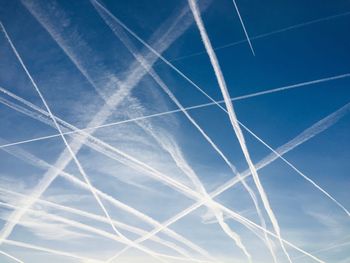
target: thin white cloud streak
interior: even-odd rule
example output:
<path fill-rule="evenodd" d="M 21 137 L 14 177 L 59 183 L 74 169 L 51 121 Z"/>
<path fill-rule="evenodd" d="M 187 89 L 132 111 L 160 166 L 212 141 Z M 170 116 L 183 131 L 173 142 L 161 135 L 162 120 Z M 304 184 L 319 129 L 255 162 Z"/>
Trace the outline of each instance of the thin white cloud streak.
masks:
<path fill-rule="evenodd" d="M 253 163 L 250 156 L 245 140 L 244 136 L 240 127 L 238 123 L 235 111 L 227 88 L 226 83 L 217 58 L 212 46 L 201 17 L 201 15 L 195 0 L 188 0 L 190 7 L 194 17 L 202 39 L 209 57 L 217 79 L 221 92 L 223 96 L 228 113 L 231 124 L 236 135 L 246 160 L 250 169 L 252 173 L 253 179 L 257 188 L 263 203 L 265 209 L 269 217 L 274 229 L 278 236 L 282 249 L 287 257 L 289 262 L 292 262 L 288 253 L 283 244 L 281 237 L 281 233 L 278 221 L 272 209 L 267 196 L 263 187 L 260 181 L 259 176 Z"/>
<path fill-rule="evenodd" d="M 37 203 L 48 207 L 53 208 L 76 215 L 91 219 L 100 222 L 105 223 L 109 223 L 105 217 L 78 209 L 66 206 L 49 201 L 40 199 L 38 198 Z M 155 235 L 152 239 L 153 241 L 170 248 L 182 255 L 186 257 L 190 258 L 189 253 L 183 249 L 179 247 L 174 243 L 160 238 Z M 113 222 L 116 226 L 129 232 L 141 236 L 147 233 L 146 231 L 140 228 L 129 225 L 113 219 Z M 18 196 L 25 199 L 26 195 L 16 192 L 0 187 L 0 192 L 10 195 Z M 199 260 L 193 259 L 194 262 Z"/>
<path fill-rule="evenodd" d="M 162 182 L 167 185 L 168 185 L 190 197 L 199 200 L 196 204 L 180 213 L 166 222 L 162 224 L 158 224 L 154 230 L 147 235 L 143 237 L 146 240 L 151 236 L 161 231 L 171 224 L 207 202 L 209 200 L 203 198 L 196 192 L 183 185 L 175 180 L 172 179 L 143 163 L 137 160 L 133 159 L 135 163 L 139 164 L 147 175 L 154 179 Z M 227 208 L 217 203 L 214 203 L 220 207 L 220 209 L 225 211 L 231 218 L 240 222 L 246 227 L 255 233 L 253 227 L 257 228 L 269 234 L 270 235 L 275 236 L 274 234 L 250 221 Z M 2 150 L 4 150 L 22 159 L 38 165 L 41 166 L 43 165 L 43 160 L 39 160 L 28 153 L 23 152 L 22 150 L 18 150 L 14 153 L 6 148 Z M 112 203 L 133 213 L 136 213 L 132 208 L 120 203 L 109 196 L 101 193 L 106 199 L 111 201 Z M 61 174 L 66 178 L 77 185 L 82 187 L 86 189 L 86 185 L 73 176 L 63 172 Z M 298 250 L 308 256 L 313 258 L 319 262 L 323 262 L 316 258 L 307 252 L 285 240 L 282 240 L 287 244 Z M 202 252 L 205 256 L 206 252 L 197 247 L 192 244 L 188 244 L 192 248 L 197 251 Z M 49 166 L 54 169 L 56 167 Z M 100 193 L 98 189 L 96 193 Z M 209 254 L 206 256 L 210 258 Z M 132 158 L 130 156 L 127 158 Z M 45 161 L 44 166 L 45 168 Z"/>
<path fill-rule="evenodd" d="M 310 81 L 303 82 L 272 89 L 262 91 L 245 95 L 229 98 L 233 101 L 243 100 L 246 99 L 269 94 L 307 86 L 340 79 L 346 78 L 350 77 L 349 73 L 338 75 L 333 76 Z M 180 109 L 176 109 L 174 110 L 166 111 L 142 116 L 115 122 L 107 123 L 97 126 L 79 129 L 78 131 L 68 131 L 63 133 L 64 135 L 77 133 L 80 131 L 86 131 L 103 128 L 110 127 L 117 125 L 129 123 L 167 115 L 183 111 Z M 0 145 L 0 148 L 12 146 L 26 143 L 49 139 L 61 136 L 58 134 L 52 134 L 54 135 L 43 136 L 31 139 L 24 140 L 10 143 L 4 145 Z M 187 107 L 183 108 L 187 111 L 202 108 L 224 103 L 224 99 L 219 101 L 211 102 Z M 11 92 L 1 87 L 0 88 L 0 92 L 1 92 L 25 104 L 27 103 Z M 6 102 L 2 101 L 0 97 L 1 103 L 6 104 Z"/>
<path fill-rule="evenodd" d="M 145 74 L 145 72 L 142 67 L 136 67 L 133 62 L 130 67 L 132 72 L 124 82 L 120 83 L 119 88 L 113 95 L 109 97 L 105 104 L 89 123 L 88 126 L 97 126 L 101 124 L 109 117 L 112 112 L 112 109 L 115 109 L 130 92 L 139 82 Z M 186 30 L 190 23 L 189 21 L 183 22 L 181 27 L 177 27 L 175 32 L 172 32 L 178 21 L 186 14 L 186 9 L 177 17 L 176 22 L 171 25 L 158 41 L 157 44 L 162 52 Z M 56 34 L 50 24 L 48 14 L 38 6 L 31 4 L 27 1 L 22 1 L 23 3 L 33 16 L 38 20 L 54 39 Z M 66 167 L 73 157 L 80 149 L 84 144 L 88 134 L 84 134 L 82 140 L 74 140 L 68 149 L 69 152 L 74 153 L 70 155 L 65 151 L 61 154 L 57 161 L 55 166 L 62 170 Z M 52 171 L 51 168 L 44 176 L 51 178 L 56 178 L 58 174 L 56 170 Z M 151 54 L 145 56 L 152 60 L 152 64 L 156 62 L 157 58 L 158 57 Z M 122 236 L 120 232 L 118 230 L 118 235 Z M 45 189 L 50 185 L 48 183 Z M 172 35 L 168 36 L 171 31 Z M 92 129 L 91 133 L 95 131 Z M 58 44 L 62 46 L 62 43 Z"/>
<path fill-rule="evenodd" d="M 84 169 L 63 134 L 61 129 L 49 107 L 47 102 L 33 78 L 28 70 L 2 23 L 0 25 L 4 33 L 7 40 L 16 56 L 27 75 L 40 98 L 53 122 L 55 127 L 59 132 L 64 143 L 71 157 L 74 161 L 80 173 L 83 177 L 85 181 L 88 186 L 90 191 L 105 215 L 115 233 L 120 237 L 124 239 L 129 243 L 133 244 L 130 240 L 123 236 L 119 231 L 114 225 L 109 213 L 96 193 Z M 0 235 L 0 245 L 3 240 L 8 238 L 11 233 L 16 225 L 20 220 L 25 213 L 46 190 L 51 184 L 57 176 L 53 173 L 47 172 L 44 176 L 40 181 L 38 185 L 33 190 L 28 198 L 26 203 L 21 207 L 15 210 L 10 216 L 10 221 L 7 222 L 2 229 Z M 143 249 L 143 251 L 149 254 L 154 256 L 154 252 Z M 138 245 L 134 246 L 142 250 Z"/>
<path fill-rule="evenodd" d="M 81 260 L 93 263 L 103 263 L 103 261 L 96 260 L 70 253 L 63 251 L 58 250 L 40 246 L 34 245 L 27 243 L 19 241 L 11 240 L 4 240 L 4 244 L 5 244 L 22 248 L 31 249 L 29 250 L 34 250 L 51 254 L 72 258 L 79 260 Z"/>
<path fill-rule="evenodd" d="M 50 164 L 43 160 L 38 158 L 32 154 L 16 146 L 7 149 L 3 149 L 3 150 L 16 157 L 32 165 L 45 170 L 50 169 L 56 170 L 58 174 L 73 184 L 83 189 L 88 190 L 88 187 L 85 182 L 77 178 L 73 175 L 64 171 L 62 171 Z M 100 197 L 109 202 L 116 207 L 133 215 L 147 223 L 155 227 L 160 227 L 161 225 L 159 222 L 143 213 L 125 204 L 111 196 L 103 192 L 98 189 L 95 189 L 96 193 L 101 196 Z M 203 249 L 189 240 L 170 229 L 166 228 L 161 229 L 169 236 L 189 247 L 200 254 L 207 258 L 211 258 L 209 254 Z M 4 141 L 1 138 L 0 141 Z"/>
<path fill-rule="evenodd" d="M 246 39 L 249 45 L 253 55 L 255 56 L 255 52 L 251 42 L 251 40 L 246 29 L 246 27 L 241 16 L 240 12 L 236 3 L 236 0 L 232 0 L 236 11 L 238 16 L 246 37 Z"/>
<path fill-rule="evenodd" d="M 166 64 L 187 81 L 200 92 L 206 97 L 213 103 L 217 106 L 222 110 L 228 114 L 227 110 L 216 101 L 208 94 L 195 83 L 181 71 L 176 67 L 168 60 L 165 58 L 151 46 L 147 43 L 128 27 L 121 21 L 113 15 L 112 14 L 113 19 L 136 39 L 146 47 L 153 53 L 162 61 Z M 271 147 L 247 127 L 241 123 L 238 119 L 237 121 L 239 125 L 240 125 L 249 133 L 254 137 L 260 141 L 263 145 L 267 147 L 268 149 L 273 150 L 273 148 Z M 298 84 L 292 85 L 295 89 L 299 85 L 308 85 L 313 84 L 313 82 L 317 83 L 325 81 L 327 81 L 327 78 L 323 79 Z M 350 73 L 347 73 L 342 75 L 330 77 L 330 80 L 339 78 L 348 77 Z"/>
<path fill-rule="evenodd" d="M 128 243 L 124 238 L 118 237 L 108 232 L 79 222 L 74 220 L 68 219 L 64 217 L 52 214 L 47 213 L 33 209 L 29 208 L 28 212 L 45 217 L 48 219 L 60 222 L 81 230 L 96 234 L 102 237 L 104 237 L 111 240 L 129 245 L 129 241 Z M 153 256 L 166 258 L 179 260 L 183 260 L 185 258 L 165 254 L 154 252 L 152 252 Z M 2 206 L 14 209 L 20 209 L 20 207 L 18 206 L 2 202 L 0 202 L 0 206 Z M 142 246 L 137 246 L 138 249 L 148 254 L 150 254 L 149 250 Z M 95 260 L 93 259 L 88 259 L 91 260 Z M 160 259 L 160 261 L 164 261 L 162 260 Z"/>
<path fill-rule="evenodd" d="M 295 29 L 300 28 L 314 24 L 330 20 L 350 15 L 350 12 L 345 12 L 338 14 L 329 16 L 297 24 L 283 28 L 254 36 L 249 38 L 251 39 L 249 40 L 253 40 L 265 38 L 270 36 L 288 31 Z M 247 42 L 247 39 L 243 39 L 241 40 L 229 43 L 224 45 L 218 46 L 213 48 L 215 51 L 231 47 Z M 177 57 L 173 59 L 169 59 L 169 61 L 178 61 L 189 58 L 197 56 L 206 54 L 206 51 L 203 51 Z"/>
<path fill-rule="evenodd" d="M 0 250 L 0 254 L 1 254 L 11 259 L 16 262 L 23 263 L 25 262 L 21 260 L 16 257 L 15 257 L 8 253 L 4 251 Z"/>
<path fill-rule="evenodd" d="M 276 149 L 275 151 L 264 158 L 255 165 L 256 169 L 260 170 L 273 162 L 296 147 L 307 141 L 311 139 L 315 136 L 329 128 L 336 123 L 349 112 L 350 108 L 350 103 L 343 107 L 319 121 L 301 133 L 293 139 Z M 163 223 L 162 227 L 168 227 L 172 224 L 179 220 L 204 204 L 206 202 L 203 200 L 196 203 L 182 211 L 170 219 Z M 226 183 L 219 187 L 214 191 L 210 195 L 211 198 L 214 198 L 222 193 L 232 187 L 239 182 L 239 178 L 233 178 Z M 149 233 L 145 239 L 146 239 L 156 234 L 163 229 L 158 228 Z M 251 175 L 251 173 L 249 169 L 242 173 L 242 177 L 245 178 Z M 305 255 L 310 256 L 307 252 L 298 250 L 300 249 L 293 247 Z M 317 259 L 318 263 L 323 261 Z M 284 241 L 286 244 L 290 245 L 292 244 L 288 243 Z"/>
<path fill-rule="evenodd" d="M 239 176 L 239 174 L 234 166 L 205 132 L 188 113 L 167 86 L 144 58 L 138 55 L 136 49 L 117 23 L 113 19 L 113 15 L 106 9 L 96 1 L 92 1 L 97 11 L 117 37 L 118 37 L 131 53 L 148 72 L 161 88 L 185 115 L 188 119 L 202 135 L 213 148 L 222 158 L 230 168 L 234 174 Z M 207 197 L 209 197 L 205 189 L 195 173 L 185 160 L 178 149 L 172 148 L 170 144 L 165 145 L 164 142 L 159 140 L 160 136 L 153 133 L 156 133 L 146 125 L 142 125 L 166 151 L 168 151 L 173 158 L 175 162 L 180 168 L 189 178 L 196 187 L 198 192 Z M 214 213 L 217 218 L 220 225 L 226 234 L 234 240 L 238 247 L 240 247 L 246 255 L 250 257 L 238 234 L 234 233 L 224 221 L 222 213 L 220 212 L 213 206 L 212 208 Z M 266 228 L 265 222 L 260 210 L 255 194 L 246 183 L 242 181 L 243 185 L 249 193 L 257 210 L 260 220 L 264 228 Z M 275 257 L 272 248 L 266 235 L 266 240 L 275 260 Z M 122 253 L 119 253 L 109 261 L 110 262 Z M 126 252 L 126 249 L 122 250 Z M 174 146 L 177 144 L 172 144 Z"/>

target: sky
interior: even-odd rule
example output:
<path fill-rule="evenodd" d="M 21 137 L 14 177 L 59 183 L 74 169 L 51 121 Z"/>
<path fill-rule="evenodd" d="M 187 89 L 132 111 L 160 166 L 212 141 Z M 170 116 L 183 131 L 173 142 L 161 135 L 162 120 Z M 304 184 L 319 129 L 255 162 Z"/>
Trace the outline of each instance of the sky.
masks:
<path fill-rule="evenodd" d="M 299 0 L 295 1 L 217 0 L 162 1 L 158 0 L 0 0 L 0 231 L 0 262 L 53 262 L 127 262 L 219 262 L 223 263 L 318 262 L 346 263 L 350 261 L 350 182 L 348 172 L 350 168 L 350 59 L 349 48 L 350 2 L 346 0 L 332 1 Z"/>

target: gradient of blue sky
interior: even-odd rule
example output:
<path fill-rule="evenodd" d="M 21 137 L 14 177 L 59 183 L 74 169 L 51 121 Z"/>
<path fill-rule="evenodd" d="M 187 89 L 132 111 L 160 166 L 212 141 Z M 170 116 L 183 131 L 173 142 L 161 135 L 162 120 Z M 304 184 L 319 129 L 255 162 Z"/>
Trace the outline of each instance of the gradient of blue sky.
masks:
<path fill-rule="evenodd" d="M 253 37 L 298 24 L 335 15 L 342 15 L 268 36 L 251 40 L 257 56 L 253 56 L 246 42 L 216 50 L 231 97 L 248 94 L 292 84 L 350 73 L 349 35 L 350 13 L 350 1 L 271 1 L 237 1 L 249 35 Z M 0 0 L 0 18 L 55 115 L 79 128 L 84 128 L 103 105 L 103 100 L 48 33 L 20 1 Z M 282 161 L 278 160 L 258 172 L 280 224 L 284 238 L 327 262 L 349 263 L 350 226 L 349 217 L 338 207 L 303 179 Z M 189 186 L 193 186 L 159 142 L 172 143 L 179 149 L 197 174 L 209 193 L 234 176 L 232 172 L 182 113 L 175 113 L 137 123 L 127 123 L 97 130 L 94 136 L 136 157 Z M 108 97 L 118 89 L 114 78 L 124 80 L 129 76 L 134 58 L 106 25 L 89 1 L 49 0 L 22 0 L 34 8 L 40 18 L 52 28 L 81 63 L 96 86 Z M 275 149 L 285 143 L 316 122 L 350 102 L 350 77 L 241 100 L 234 102 L 238 119 Z M 84 145 L 77 155 L 96 188 L 162 222 L 191 205 L 193 200 L 131 168 L 117 162 Z M 350 116 L 346 114 L 338 123 L 285 155 L 287 159 L 331 194 L 346 207 L 350 208 L 349 196 Z M 10 239 L 70 252 L 88 257 L 104 260 L 123 248 L 122 244 L 46 218 L 44 213 L 51 213 L 73 219 L 110 232 L 111 228 L 106 224 L 36 204 L 33 208 L 44 212 L 39 216 L 29 212 L 13 230 Z M 50 139 L 3 148 L 0 152 L 0 181 L 3 188 L 28 195 L 46 171 L 27 163 L 15 156 L 20 148 L 53 165 L 64 148 L 62 140 L 57 137 Z M 169 25 L 187 5 L 187 1 L 121 1 L 105 0 L 101 3 L 146 41 L 151 43 L 162 36 L 152 34 L 160 27 Z M 195 22 L 191 21 L 189 27 L 163 54 L 212 97 L 217 100 L 223 100 Z M 245 257 L 221 229 L 209 209 L 201 207 L 171 226 L 173 230 L 199 245 L 222 262 L 246 262 Z M 123 102 L 114 110 L 105 122 L 112 122 L 178 108 L 150 77 L 146 75 Z M 248 168 L 226 114 L 214 105 L 189 111 L 192 116 L 241 172 Z M 244 34 L 231 0 L 197 1 L 203 8 L 203 19 L 213 46 L 218 47 L 244 39 Z M 0 86 L 44 109 L 43 105 L 2 33 L 0 37 Z M 0 99 L 0 143 L 4 144 L 57 133 L 54 128 L 9 108 Z M 58 177 L 41 198 L 101 215 L 101 211 L 91 194 Z M 153 67 L 185 107 L 209 102 L 207 98 L 162 62 L 158 60 Z M 258 223 L 258 218 L 249 196 L 239 184 L 214 199 Z M 239 234 L 253 258 L 253 262 L 272 262 L 271 256 L 262 241 L 241 225 L 228 218 L 227 223 Z M 1 249 L 27 262 L 78 262 L 69 258 L 17 247 L 4 243 Z M 152 227 L 131 215 L 117 209 L 108 202 L 104 202 L 114 219 L 150 231 Z M 253 161 L 257 162 L 271 152 L 245 131 L 246 139 Z M 150 256 L 131 248 L 122 258 L 121 262 L 153 262 Z M 1 201 L 20 206 L 22 198 L 1 191 Z M 287 248 L 294 262 L 316 262 L 293 249 Z M 176 253 L 152 241 L 145 241 L 144 245 L 157 251 L 176 255 Z M 72 162 L 64 169 L 81 179 L 76 165 Z M 287 262 L 277 242 L 273 238 L 279 262 Z M 13 210 L 1 207 L 1 226 Z M 128 35 L 140 52 L 147 52 L 144 46 Z M 5 94 L 0 92 L 0 97 L 23 106 Z M 179 22 L 178 27 L 192 19 L 190 10 L 183 22 Z M 184 245 L 162 233 L 158 237 Z M 152 137 L 145 127 L 151 127 L 158 139 Z M 137 236 L 125 231 L 126 235 L 134 240 Z M 13 262 L 4 256 L 0 262 Z M 253 187 L 253 181 L 248 178 L 247 183 Z M 184 246 L 198 259 L 197 254 Z"/>

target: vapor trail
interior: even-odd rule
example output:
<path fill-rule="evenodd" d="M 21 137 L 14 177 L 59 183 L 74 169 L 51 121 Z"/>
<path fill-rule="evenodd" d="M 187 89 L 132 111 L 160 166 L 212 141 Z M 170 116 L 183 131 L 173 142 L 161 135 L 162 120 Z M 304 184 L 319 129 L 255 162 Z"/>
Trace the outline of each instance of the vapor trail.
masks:
<path fill-rule="evenodd" d="M 181 71 L 165 58 L 151 46 L 147 43 L 128 27 L 121 21 L 113 15 L 111 13 L 111 17 L 112 15 L 114 21 L 115 21 L 128 32 L 136 39 L 146 47 L 161 60 L 187 81 L 213 103 L 219 107 L 222 110 L 228 114 L 227 110 L 216 101 L 208 94 L 195 83 Z M 249 133 L 256 138 L 259 138 L 259 141 L 264 143 L 263 144 L 270 149 L 273 149 L 270 146 L 249 129 L 238 120 L 236 121 Z M 348 72 L 347 74 L 339 75 L 338 77 L 340 78 L 347 77 L 349 76 Z M 327 81 L 327 77 L 326 79 L 320 80 L 321 82 L 323 81 Z M 333 76 L 335 77 L 330 77 L 336 79 L 337 79 L 337 76 Z M 308 81 L 304 83 L 308 86 Z M 294 86 L 297 87 L 298 83 Z M 312 84 L 313 80 L 309 84 Z M 100 5 L 103 9 L 104 7 Z"/>
<path fill-rule="evenodd" d="M 0 250 L 0 254 L 1 254 L 15 261 L 20 263 L 24 263 L 25 262 L 15 257 L 4 251 Z"/>
<path fill-rule="evenodd" d="M 66 206 L 52 202 L 40 199 L 38 198 L 37 203 L 63 211 L 80 216 L 94 220 L 104 223 L 109 223 L 105 217 L 74 208 Z M 153 241 L 170 248 L 182 255 L 186 257 L 190 258 L 189 253 L 184 250 L 173 243 L 169 241 L 164 240 L 156 236 L 152 237 Z M 125 230 L 138 235 L 141 236 L 147 233 L 146 231 L 136 227 L 123 223 L 119 221 L 113 220 L 113 223 L 118 227 Z M 6 189 L 0 187 L 0 192 L 8 194 L 17 196 L 22 198 L 26 198 L 26 195 Z M 194 262 L 199 260 L 193 259 Z"/>
<path fill-rule="evenodd" d="M 256 169 L 260 170 L 276 160 L 296 147 L 305 142 L 311 139 L 315 136 L 324 131 L 333 125 L 338 121 L 350 111 L 350 103 L 349 103 L 316 123 L 285 144 L 279 147 L 274 151 L 277 153 L 271 153 L 256 164 L 255 165 Z M 198 208 L 203 205 L 206 201 L 203 200 L 196 203 L 185 209 L 162 224 L 162 226 L 149 232 L 143 239 L 145 240 L 162 231 L 162 227 L 166 228 Z M 219 187 L 209 195 L 212 199 L 219 195 L 225 191 L 232 187 L 240 181 L 238 178 L 235 178 L 230 180 L 226 183 Z M 305 255 L 310 257 L 310 254 L 298 248 L 284 240 L 285 243 L 301 252 Z M 251 175 L 251 173 L 249 169 L 242 173 L 242 177 L 245 178 Z M 311 258 L 312 258 L 319 262 L 323 261 L 314 258 L 311 254 Z M 275 236 L 273 233 L 269 233 L 270 235 Z"/>
<path fill-rule="evenodd" d="M 231 101 L 235 101 L 242 100 L 254 97 L 287 90 L 311 85 L 326 82 L 350 77 L 349 73 L 338 75 L 333 76 L 310 81 L 303 82 L 272 89 L 262 91 L 245 95 L 234 97 L 230 97 Z M 176 109 L 174 110 L 166 111 L 142 116 L 115 122 L 107 123 L 98 126 L 83 128 L 76 131 L 71 131 L 63 132 L 64 135 L 73 134 L 82 131 L 86 131 L 108 127 L 133 122 L 135 122 L 148 119 L 167 115 L 183 111 L 180 109 Z M 58 137 L 61 135 L 59 134 L 52 134 L 54 135 L 43 136 L 31 139 L 24 140 L 1 145 L 0 144 L 0 148 L 6 147 L 32 142 Z M 207 107 L 224 103 L 224 100 L 216 101 L 187 107 L 183 108 L 187 111 Z M 0 91 L 9 96 L 15 99 L 20 101 L 28 106 L 27 101 L 17 96 L 11 92 L 1 87 L 0 86 Z M 0 97 L 0 102 L 6 104 Z"/>
<path fill-rule="evenodd" d="M 29 72 L 17 50 L 5 29 L 2 23 L 0 23 L 1 28 L 3 31 L 7 40 L 20 63 L 22 67 L 26 73 L 45 107 L 56 128 L 60 134 L 63 141 L 67 149 L 74 161 L 79 171 L 83 177 L 88 186 L 90 191 L 98 203 L 109 222 L 112 228 L 117 235 L 127 240 L 115 227 L 111 218 L 108 212 L 99 197 L 96 193 L 86 173 L 66 139 L 52 112 L 39 88 Z M 35 188 L 25 205 L 20 208 L 12 213 L 10 217 L 11 218 L 10 222 L 7 222 L 1 231 L 0 238 L 0 243 L 10 235 L 13 229 L 19 221 L 20 219 L 26 212 L 45 191 L 53 181 L 57 177 L 49 173 L 45 176 Z"/>
<path fill-rule="evenodd" d="M 346 16 L 350 14 L 350 12 L 346 12 L 342 13 L 325 17 L 297 24 L 280 29 L 261 34 L 251 37 L 250 36 L 250 40 L 262 39 L 263 38 L 295 29 L 304 27 L 310 25 L 329 20 L 335 19 L 337 18 Z M 241 40 L 229 43 L 224 45 L 218 46 L 213 48 L 215 51 L 227 48 L 241 44 L 247 42 L 247 39 L 243 39 Z M 206 51 L 200 51 L 202 52 L 198 52 L 182 56 L 172 59 L 168 60 L 171 61 L 177 61 L 200 55 L 206 54 Z"/>
<path fill-rule="evenodd" d="M 195 0 L 188 0 L 190 7 L 196 22 L 198 28 L 200 32 L 201 37 L 206 49 L 209 57 L 217 79 L 222 95 L 223 95 L 231 124 L 237 137 L 242 150 L 249 167 L 252 173 L 253 179 L 258 190 L 264 206 L 267 213 L 272 223 L 273 227 L 277 234 L 282 248 L 290 263 L 292 262 L 288 253 L 285 248 L 281 238 L 280 228 L 276 217 L 271 207 L 267 196 L 263 187 L 261 183 L 255 167 L 252 161 L 245 141 L 244 136 L 238 123 L 235 111 L 233 105 L 231 101 L 224 77 L 221 70 L 219 63 L 208 36 L 202 20 L 201 15 Z"/>
<path fill-rule="evenodd" d="M 45 170 L 50 169 L 54 170 L 64 178 L 73 184 L 83 189 L 88 190 L 87 184 L 79 179 L 73 175 L 59 169 L 49 164 L 45 161 L 27 152 L 22 149 L 15 146 L 10 149 L 5 148 L 3 150 L 16 157 L 30 164 Z M 107 194 L 95 188 L 96 193 L 102 198 L 112 204 L 116 207 L 133 215 L 147 223 L 155 227 L 160 227 L 161 225 L 159 222 L 137 210 L 127 205 Z M 169 236 L 175 239 L 184 244 L 205 257 L 210 258 L 210 255 L 204 250 L 187 239 L 181 236 L 172 230 L 167 228 L 162 228 L 164 232 Z M 4 141 L 1 138 L 0 141 Z"/>
<path fill-rule="evenodd" d="M 92 233 L 93 233 L 106 238 L 112 240 L 129 245 L 130 242 L 127 242 L 124 238 L 120 237 L 118 237 L 105 231 L 79 222 L 56 215 L 47 213 L 29 208 L 28 211 L 31 213 L 43 216 L 49 219 L 66 224 L 73 227 Z M 184 258 L 175 256 L 168 255 L 160 253 L 154 252 L 150 252 L 150 250 L 142 246 L 138 246 L 137 248 L 147 254 L 154 254 L 153 257 L 163 257 L 171 259 L 184 260 Z M 0 206 L 9 207 L 7 208 L 16 209 L 20 209 L 20 207 L 18 206 L 2 202 L 0 202 Z M 159 260 L 163 262 L 165 261 L 161 260 Z M 186 259 L 186 261 L 188 260 L 190 259 Z"/>
<path fill-rule="evenodd" d="M 235 174 L 239 176 L 239 174 L 234 166 L 221 151 L 211 139 L 204 131 L 188 113 L 167 86 L 144 58 L 138 55 L 135 48 L 128 38 L 120 28 L 119 24 L 113 24 L 113 15 L 100 4 L 96 1 L 92 0 L 92 2 L 97 11 L 117 37 L 120 39 L 130 52 L 148 72 L 161 88 L 180 109 L 184 113 L 187 118 L 197 129 L 214 149 L 223 159 L 233 172 Z M 198 192 L 202 193 L 203 196 L 209 196 L 197 176 L 184 159 L 179 153 L 178 151 L 170 149 L 169 145 L 164 145 L 164 142 L 159 140 L 159 135 L 155 135 L 153 129 L 146 127 L 144 127 L 152 136 L 159 143 L 167 150 L 174 159 L 176 163 L 185 173 L 196 187 Z M 239 236 L 231 230 L 228 225 L 224 223 L 222 213 L 217 212 L 217 209 L 213 208 L 214 213 L 217 218 L 220 225 L 226 234 L 233 239 L 236 243 L 248 257 L 251 257 L 242 243 Z M 250 195 L 256 208 L 261 222 L 265 229 L 266 225 L 258 204 L 257 199 L 254 193 L 246 183 L 242 181 L 244 186 Z M 275 261 L 275 256 L 268 238 L 266 235 L 266 241 Z M 113 257 L 109 262 L 117 257 Z M 120 253 L 116 254 L 120 256 Z"/>
<path fill-rule="evenodd" d="M 235 0 L 233 0 L 233 3 L 238 16 L 246 37 L 246 39 L 249 44 L 251 50 L 254 56 L 255 56 L 255 52 L 253 48 L 252 44 L 247 31 L 244 23 L 239 10 Z"/>
<path fill-rule="evenodd" d="M 131 64 L 131 73 L 124 82 L 120 83 L 119 88 L 113 95 L 109 97 L 105 104 L 89 123 L 88 127 L 101 125 L 110 115 L 113 109 L 117 107 L 122 101 L 139 82 L 145 74 L 145 71 L 140 67 L 135 66 Z M 162 37 L 158 39 L 156 44 L 162 52 L 186 30 L 190 23 L 189 20 L 185 20 L 181 27 L 175 27 L 186 15 L 189 11 L 183 10 L 172 25 L 167 27 L 163 26 L 164 32 L 162 32 Z M 53 29 L 47 19 L 47 16 L 44 10 L 37 6 L 30 4 L 26 1 L 22 1 L 29 11 L 55 39 Z M 71 160 L 74 154 L 78 152 L 84 143 L 88 134 L 84 134 L 84 138 L 78 141 L 76 140 L 72 141 L 71 151 L 73 155 L 69 156 L 65 150 L 58 159 L 55 166 L 59 168 L 58 170 L 63 170 Z M 47 176 L 54 178 L 56 178 L 58 174 L 56 170 L 55 171 L 49 170 Z M 157 57 L 151 54 L 145 56 L 150 60 L 152 64 L 157 60 Z M 171 36 L 170 33 L 174 33 Z M 94 133 L 94 130 L 90 131 Z M 49 184 L 45 187 L 47 188 Z"/>

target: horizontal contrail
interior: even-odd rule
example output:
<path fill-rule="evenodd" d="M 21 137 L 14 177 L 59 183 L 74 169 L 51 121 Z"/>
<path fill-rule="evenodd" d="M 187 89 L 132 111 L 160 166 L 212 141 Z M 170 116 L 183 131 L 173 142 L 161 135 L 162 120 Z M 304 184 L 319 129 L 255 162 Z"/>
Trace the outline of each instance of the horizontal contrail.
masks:
<path fill-rule="evenodd" d="M 230 98 L 232 101 L 236 101 L 264 95 L 268 94 L 297 88 L 325 82 L 346 78 L 350 77 L 350 73 L 343 74 L 319 79 L 285 86 L 281 87 L 258 92 L 241 96 Z M 151 118 L 158 117 L 180 112 L 183 111 L 180 109 L 171 110 L 163 112 L 147 115 L 125 120 L 103 124 L 102 125 L 84 128 L 73 131 L 63 132 L 64 135 L 77 133 L 81 131 L 86 131 L 98 129 L 128 123 L 135 122 Z M 44 140 L 59 137 L 61 134 L 52 134 L 54 135 L 43 136 L 31 139 L 24 140 L 10 143 L 4 145 L 0 145 L 0 148 L 12 146 L 26 143 Z M 224 99 L 219 101 L 212 102 L 186 107 L 183 108 L 187 111 L 202 108 L 224 103 Z M 15 99 L 20 101 L 28 106 L 27 101 L 23 101 L 22 99 L 11 92 L 1 87 L 0 88 L 0 92 L 1 92 Z"/>
<path fill-rule="evenodd" d="M 343 13 L 342 13 L 317 19 L 297 24 L 280 29 L 250 37 L 250 40 L 255 40 L 265 38 L 273 35 L 300 28 L 314 24 L 334 19 L 350 15 L 350 12 L 345 12 Z M 215 51 L 231 47 L 247 42 L 247 39 L 243 39 L 241 40 L 229 43 L 224 45 L 218 46 L 213 48 Z M 177 57 L 172 59 L 169 59 L 169 61 L 178 61 L 189 58 L 206 54 L 206 51 L 199 51 L 201 52 L 197 52 L 190 54 L 186 55 Z"/>
<path fill-rule="evenodd" d="M 15 261 L 20 263 L 24 263 L 25 262 L 19 259 L 4 251 L 0 250 L 0 254 L 1 254 Z"/>
<path fill-rule="evenodd" d="M 22 149 L 17 147 L 12 147 L 8 149 L 7 148 L 3 149 L 3 150 L 16 157 L 23 160 L 28 163 L 35 166 L 45 170 L 48 169 L 56 169 L 59 174 L 64 178 L 75 185 L 83 189 L 88 190 L 88 187 L 85 182 L 82 181 L 75 176 L 64 171 L 60 171 L 56 168 L 45 161 L 36 157 L 33 154 L 29 153 Z M 105 200 L 111 203 L 116 207 L 133 215 L 147 223 L 152 226 L 157 227 L 162 226 L 159 222 L 137 210 L 125 204 L 111 196 L 103 192 L 98 189 L 95 189 L 97 194 L 101 196 Z M 207 252 L 184 237 L 178 234 L 172 230 L 167 228 L 162 228 L 164 232 L 169 236 L 189 247 L 205 257 L 210 258 Z M 1 138 L 0 141 L 4 141 Z"/>
<path fill-rule="evenodd" d="M 105 217 L 95 214 L 90 213 L 85 211 L 70 207 L 59 204 L 46 200 L 38 199 L 36 203 L 40 204 L 57 209 L 80 216 L 98 221 L 98 222 L 109 223 Z M 186 257 L 190 258 L 188 252 L 179 247 L 174 243 L 162 239 L 154 235 L 153 241 L 162 245 L 170 248 L 182 255 Z M 147 233 L 145 230 L 123 223 L 119 221 L 113 220 L 113 223 L 117 226 L 127 231 L 141 236 Z M 0 192 L 24 198 L 26 197 L 26 195 L 6 189 L 0 187 Z M 197 259 L 193 259 L 193 261 L 198 261 Z"/>
<path fill-rule="evenodd" d="M 130 244 L 124 238 L 115 236 L 116 235 L 110 234 L 110 233 L 80 222 L 65 218 L 61 216 L 50 214 L 40 211 L 29 208 L 28 211 L 31 213 L 43 216 L 49 219 L 63 223 L 68 225 L 88 232 L 93 233 L 106 238 L 109 239 L 126 244 Z M 186 259 L 181 257 L 173 256 L 156 252 L 152 252 L 152 254 L 156 255 L 158 257 L 162 257 L 172 259 L 180 260 L 193 261 L 190 259 Z M 20 209 L 20 207 L 18 206 L 6 203 L 0 201 L 0 206 L 2 206 L 13 209 Z M 150 250 L 145 248 L 142 246 L 138 246 L 138 249 L 148 254 Z"/>

